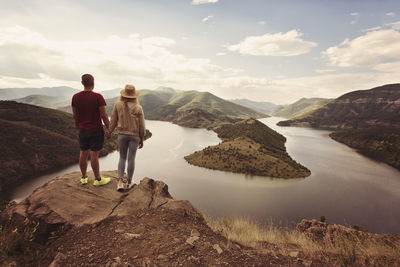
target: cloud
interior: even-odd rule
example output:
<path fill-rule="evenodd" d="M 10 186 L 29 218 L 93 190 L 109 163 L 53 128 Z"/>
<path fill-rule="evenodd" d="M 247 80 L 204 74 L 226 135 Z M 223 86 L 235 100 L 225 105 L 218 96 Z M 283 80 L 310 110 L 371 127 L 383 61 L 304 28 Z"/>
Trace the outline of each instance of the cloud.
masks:
<path fill-rule="evenodd" d="M 319 69 L 315 70 L 315 72 L 320 73 L 326 73 L 335 72 L 335 70 L 333 69 Z"/>
<path fill-rule="evenodd" d="M 59 86 L 64 85 L 76 88 L 82 88 L 79 82 L 81 73 L 92 73 L 96 80 L 96 90 L 111 89 L 121 87 L 127 83 L 133 83 L 139 88 L 155 88 L 159 86 L 166 86 L 178 89 L 189 90 L 209 91 L 217 95 L 228 99 L 235 98 L 246 98 L 262 101 L 271 101 L 277 103 L 291 103 L 302 97 L 337 97 L 349 91 L 361 89 L 366 89 L 385 84 L 398 82 L 400 63 L 379 63 L 374 70 L 362 73 L 350 73 L 340 74 L 324 73 L 320 75 L 295 78 L 270 78 L 249 75 L 241 69 L 223 67 L 213 63 L 209 58 L 191 58 L 175 52 L 175 40 L 168 38 L 157 36 L 146 37 L 135 34 L 124 36 L 115 35 L 93 40 L 74 42 L 48 39 L 43 35 L 26 28 L 17 26 L 10 28 L 0 28 L 0 88 L 33 87 Z"/>
<path fill-rule="evenodd" d="M 267 24 L 266 23 L 266 21 L 259 21 L 258 24 L 263 25 Z"/>
<path fill-rule="evenodd" d="M 382 26 L 375 26 L 377 27 L 366 28 L 368 29 L 361 30 L 361 32 L 365 32 L 374 31 L 382 29 Z"/>
<path fill-rule="evenodd" d="M 212 18 L 214 17 L 211 15 L 208 16 L 202 19 L 202 22 L 205 22 L 211 19 Z"/>
<path fill-rule="evenodd" d="M 303 54 L 309 52 L 311 48 L 317 46 L 317 43 L 309 41 L 305 41 L 300 38 L 303 34 L 296 30 L 292 30 L 285 33 L 280 32 L 275 34 L 267 34 L 260 36 L 253 36 L 247 37 L 242 41 L 238 44 L 234 45 L 228 45 L 227 48 L 231 51 L 237 51 L 242 54 L 252 55 L 259 56 L 295 56 Z"/>
<path fill-rule="evenodd" d="M 350 13 L 350 15 L 355 18 L 349 23 L 353 25 L 354 24 L 358 22 L 359 17 L 360 17 L 358 12 L 354 12 Z"/>
<path fill-rule="evenodd" d="M 219 52 L 215 54 L 218 56 L 223 56 L 227 54 L 228 53 L 223 52 Z"/>
<path fill-rule="evenodd" d="M 323 54 L 328 57 L 331 65 L 342 67 L 365 66 L 371 66 L 388 59 L 400 59 L 400 51 L 399 47 L 400 39 L 400 32 L 392 29 L 385 30 L 381 30 L 369 32 L 362 36 L 356 38 L 352 40 L 346 39 L 338 46 L 329 47 Z"/>
<path fill-rule="evenodd" d="M 116 35 L 108 36 L 103 39 L 74 42 L 49 40 L 44 36 L 25 27 L 17 26 L 9 28 L 0 28 L 0 87 L 12 84 L 23 79 L 29 80 L 33 83 L 42 84 L 41 77 L 47 77 L 47 81 L 59 81 L 59 84 L 75 84 L 82 73 L 93 73 L 98 81 L 96 84 L 112 89 L 126 82 L 135 82 L 147 87 L 168 83 L 177 84 L 188 84 L 212 77 L 218 78 L 237 75 L 241 70 L 221 67 L 212 63 L 210 59 L 204 58 L 188 58 L 171 50 L 175 44 L 175 40 L 159 36 L 143 37 L 137 34 L 132 34 L 127 37 L 121 37 Z"/>
<path fill-rule="evenodd" d="M 395 30 L 400 30 L 400 21 L 396 21 L 398 22 L 394 22 L 385 24 L 385 26 L 389 26 L 391 28 Z"/>
<path fill-rule="evenodd" d="M 194 5 L 205 4 L 212 3 L 216 3 L 220 0 L 192 0 L 191 4 Z"/>
<path fill-rule="evenodd" d="M 400 61 L 396 61 L 396 62 L 383 63 L 375 65 L 373 68 L 375 70 L 382 72 L 391 73 L 395 73 L 400 74 Z"/>
<path fill-rule="evenodd" d="M 394 17 L 395 15 L 395 13 L 394 12 L 390 12 L 385 14 L 388 16 Z"/>
<path fill-rule="evenodd" d="M 362 32 L 375 31 L 383 29 L 389 29 L 400 30 L 400 21 L 396 21 L 396 22 L 387 23 L 382 26 L 379 26 L 368 28 L 360 31 Z"/>

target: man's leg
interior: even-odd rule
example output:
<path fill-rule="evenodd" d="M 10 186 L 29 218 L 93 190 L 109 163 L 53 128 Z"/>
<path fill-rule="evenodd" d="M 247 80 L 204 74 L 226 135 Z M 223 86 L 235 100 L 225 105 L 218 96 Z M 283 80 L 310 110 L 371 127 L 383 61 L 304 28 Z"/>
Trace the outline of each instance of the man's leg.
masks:
<path fill-rule="evenodd" d="M 87 172 L 88 158 L 89 152 L 88 150 L 82 151 L 82 150 L 80 151 L 79 164 L 82 175 L 83 178 L 87 177 Z"/>
<path fill-rule="evenodd" d="M 91 166 L 96 180 L 100 180 L 101 179 L 99 167 L 99 152 L 101 151 L 90 151 L 90 156 Z"/>

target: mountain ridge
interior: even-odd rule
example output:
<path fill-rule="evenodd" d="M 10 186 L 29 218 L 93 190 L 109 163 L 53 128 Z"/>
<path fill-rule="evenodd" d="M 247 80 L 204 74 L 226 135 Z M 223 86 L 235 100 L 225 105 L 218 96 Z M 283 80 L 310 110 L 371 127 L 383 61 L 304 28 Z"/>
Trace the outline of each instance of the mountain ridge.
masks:
<path fill-rule="evenodd" d="M 273 112 L 272 115 L 274 116 L 288 118 L 294 118 L 306 116 L 308 114 L 319 108 L 320 108 L 330 102 L 333 99 L 317 98 L 302 98 L 297 101 L 291 104 Z"/>
<path fill-rule="evenodd" d="M 336 130 L 341 129 L 353 129 L 373 127 L 379 126 L 388 127 L 400 125 L 400 84 L 389 84 L 370 89 L 353 91 L 345 94 L 337 98 L 323 107 L 314 111 L 303 118 L 296 119 L 279 122 L 280 126 L 290 126 L 303 125 L 316 128 Z"/>
<path fill-rule="evenodd" d="M 273 112 L 278 109 L 280 109 L 284 107 L 284 105 L 277 105 L 273 103 L 270 102 L 254 101 L 247 99 L 242 98 L 244 99 L 232 99 L 228 101 L 250 108 L 254 110 L 265 114 L 269 114 Z"/>

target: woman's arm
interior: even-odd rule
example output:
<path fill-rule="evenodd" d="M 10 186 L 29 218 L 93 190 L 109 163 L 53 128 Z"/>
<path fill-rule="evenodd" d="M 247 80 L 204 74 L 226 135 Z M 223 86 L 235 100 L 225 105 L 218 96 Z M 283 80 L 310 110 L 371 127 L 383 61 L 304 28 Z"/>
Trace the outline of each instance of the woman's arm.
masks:
<path fill-rule="evenodd" d="M 146 130 L 145 126 L 144 113 L 142 108 L 140 108 L 141 110 L 139 117 L 139 136 L 140 138 L 139 149 L 143 147 L 145 134 Z"/>
<path fill-rule="evenodd" d="M 107 137 L 110 138 L 112 133 L 116 127 L 118 120 L 118 111 L 116 107 L 116 102 L 113 107 L 113 111 L 112 112 L 110 126 L 106 134 Z"/>

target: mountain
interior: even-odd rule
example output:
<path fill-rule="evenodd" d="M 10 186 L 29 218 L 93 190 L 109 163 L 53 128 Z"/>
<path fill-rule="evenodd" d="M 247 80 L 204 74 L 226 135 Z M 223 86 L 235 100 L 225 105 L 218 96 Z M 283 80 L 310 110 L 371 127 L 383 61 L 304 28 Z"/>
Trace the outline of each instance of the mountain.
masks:
<path fill-rule="evenodd" d="M 153 110 L 148 115 L 148 119 L 172 121 L 178 125 L 190 127 L 202 127 L 211 128 L 219 125 L 222 123 L 229 123 L 250 117 L 254 117 L 258 118 L 265 117 L 265 114 L 260 113 L 250 109 L 228 101 L 218 97 L 208 92 L 188 91 L 176 93 L 169 99 L 168 103 Z"/>
<path fill-rule="evenodd" d="M 139 90 L 137 90 L 143 94 L 143 92 L 150 92 L 148 91 L 154 92 L 158 92 L 170 94 L 174 94 L 179 92 L 183 92 L 181 90 L 177 90 L 169 87 L 159 87 L 154 90 L 143 89 Z M 110 90 L 105 90 L 98 93 L 102 94 L 105 99 L 110 99 L 121 96 L 120 95 L 120 91 L 124 89 L 122 88 L 118 88 Z"/>
<path fill-rule="evenodd" d="M 371 89 L 354 91 L 343 95 L 320 108 L 301 118 L 279 122 L 278 125 L 285 126 L 305 126 L 335 130 L 340 129 L 354 129 L 376 127 L 396 127 L 400 126 L 400 84 L 391 84 Z"/>
<path fill-rule="evenodd" d="M 223 141 L 223 142 L 215 146 L 210 146 L 185 157 L 190 164 L 211 169 L 271 177 L 286 178 L 308 177 L 311 173 L 308 169 L 294 161 L 288 154 L 285 147 L 286 138 L 259 121 L 254 119 L 247 119 L 242 121 L 231 124 L 226 124 L 213 129 Z"/>
<path fill-rule="evenodd" d="M 145 114 L 146 119 L 154 120 L 171 121 L 179 125 L 189 127 L 196 128 L 200 127 L 211 128 L 223 123 L 229 123 L 241 120 L 246 118 L 253 117 L 259 118 L 266 117 L 266 115 L 243 106 L 231 102 L 218 97 L 208 92 L 188 91 L 175 93 L 163 90 L 159 91 L 155 90 L 148 90 L 144 89 L 139 91 L 139 102 L 142 106 Z M 113 105 L 118 99 L 118 97 L 110 99 L 106 99 L 108 115 L 111 115 Z"/>
<path fill-rule="evenodd" d="M 280 109 L 279 109 L 272 113 L 273 116 L 287 118 L 296 118 L 300 117 L 305 116 L 313 111 L 322 107 L 331 101 L 333 99 L 315 98 L 301 98 L 301 99 L 292 104 L 289 105 Z"/>
<path fill-rule="evenodd" d="M 169 87 L 159 87 L 154 90 L 156 91 L 163 92 L 172 93 L 176 93 L 183 92 L 183 90 L 179 90 Z"/>
<path fill-rule="evenodd" d="M 61 87 L 54 87 L 32 88 L 10 88 L 0 89 L 0 100 L 8 100 L 22 98 L 31 95 L 42 95 L 56 97 L 68 97 L 68 98 L 72 97 L 75 93 L 79 92 L 80 90 L 69 87 L 63 86 L 59 86 Z"/>
<path fill-rule="evenodd" d="M 65 96 L 58 96 L 34 95 L 30 95 L 25 97 L 17 99 L 14 99 L 11 101 L 15 101 L 21 103 L 39 106 L 49 108 L 57 108 L 65 106 L 71 103 L 71 97 Z"/>
<path fill-rule="evenodd" d="M 106 90 L 98 92 L 98 93 L 102 94 L 105 99 L 112 98 L 116 97 L 120 95 L 120 90 L 121 92 L 122 88 L 117 88 L 110 90 Z"/>
<path fill-rule="evenodd" d="M 56 168 L 63 167 L 77 162 L 79 154 L 79 147 L 72 115 L 67 113 L 51 109 L 9 101 L 0 101 L 0 121 L 2 126 L 0 130 L 1 135 L 0 144 L 2 151 L 0 154 L 0 192 L 6 188 L 17 185 L 21 181 Z M 103 156 L 116 149 L 116 136 L 111 139 L 106 141 L 101 154 Z"/>
<path fill-rule="evenodd" d="M 275 110 L 283 108 L 285 106 L 279 105 L 277 105 L 270 102 L 259 102 L 246 99 L 234 99 L 229 101 L 247 107 L 259 112 L 266 114 L 270 114 L 270 113 L 275 111 Z"/>

